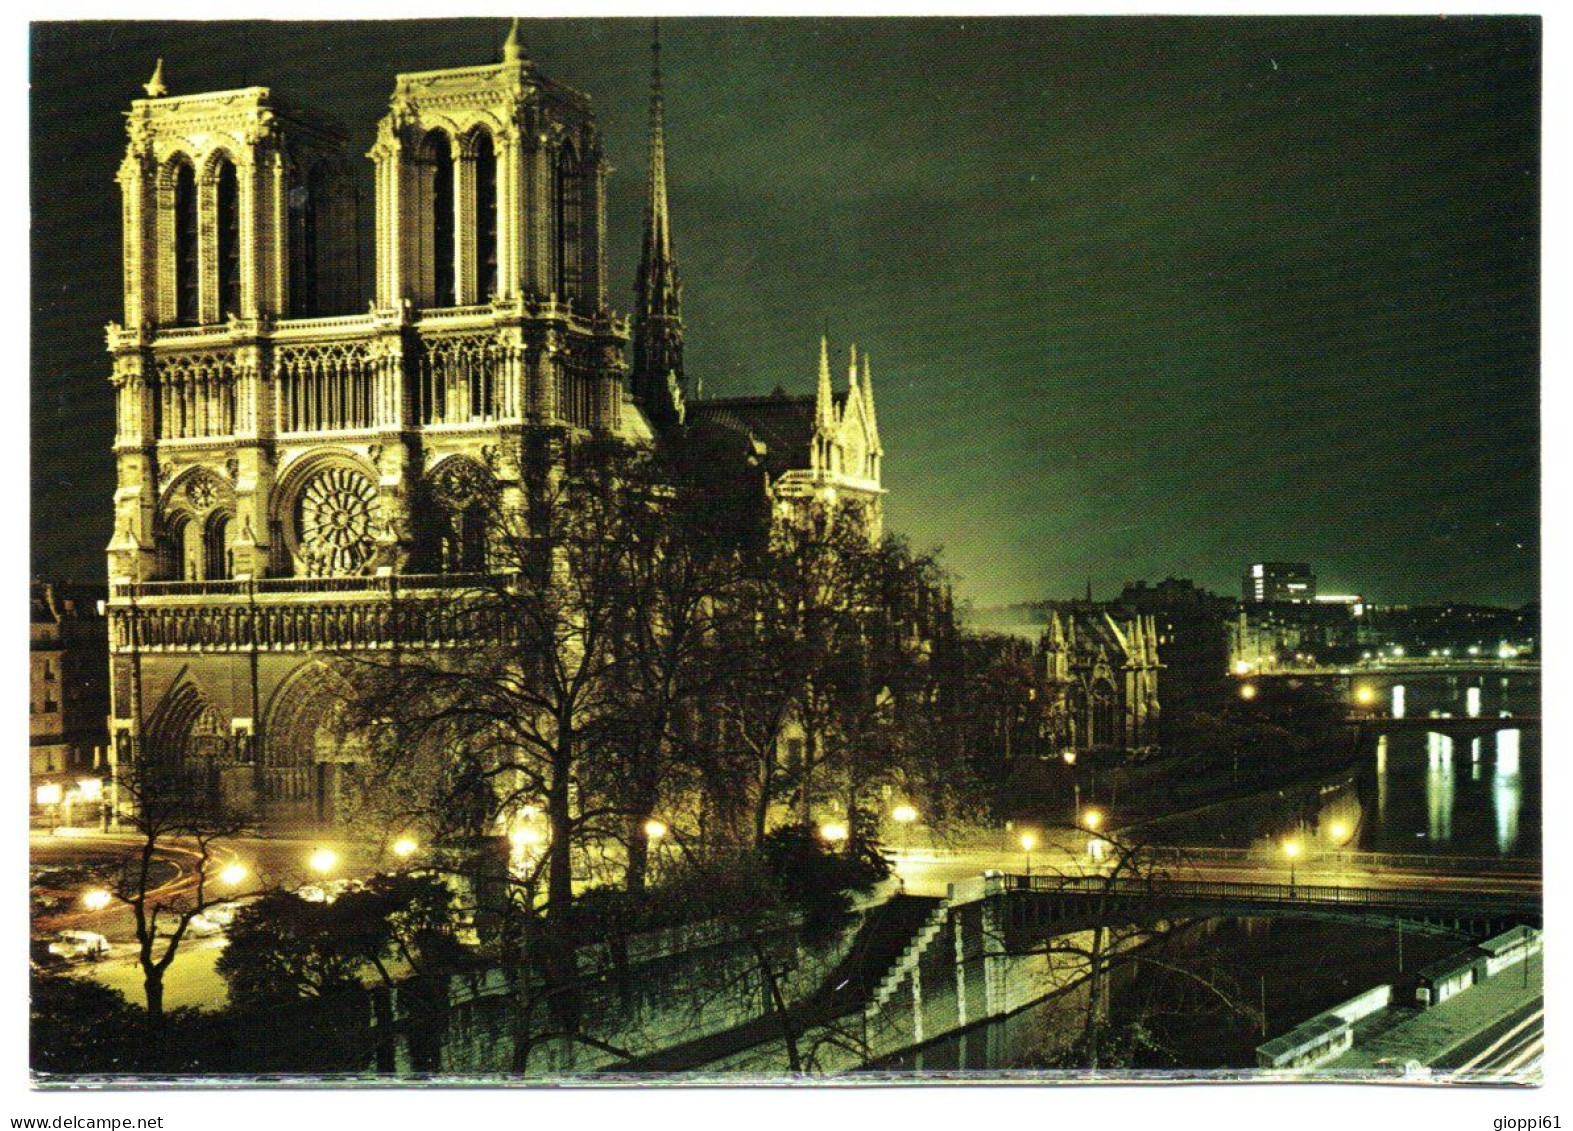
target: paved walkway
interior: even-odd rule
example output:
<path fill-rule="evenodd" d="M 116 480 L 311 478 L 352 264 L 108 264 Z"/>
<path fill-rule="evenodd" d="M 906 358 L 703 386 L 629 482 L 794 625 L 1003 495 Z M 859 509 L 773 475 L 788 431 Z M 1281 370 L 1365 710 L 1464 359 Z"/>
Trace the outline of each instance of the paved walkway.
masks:
<path fill-rule="evenodd" d="M 1318 1073 L 1337 1074 L 1375 1072 L 1382 1061 L 1401 1066 L 1410 1060 L 1430 1066 L 1481 1032 L 1542 995 L 1542 957 L 1534 954 L 1525 964 L 1516 965 L 1428 1010 L 1413 1012 L 1407 1007 L 1389 1008 L 1357 1027 L 1354 1047 L 1342 1056 L 1319 1067 Z"/>

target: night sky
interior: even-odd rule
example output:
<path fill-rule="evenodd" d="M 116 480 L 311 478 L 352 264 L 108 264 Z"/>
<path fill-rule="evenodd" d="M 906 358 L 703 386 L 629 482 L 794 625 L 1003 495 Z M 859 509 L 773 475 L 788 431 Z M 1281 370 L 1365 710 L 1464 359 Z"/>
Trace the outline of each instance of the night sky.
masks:
<path fill-rule="evenodd" d="M 1326 591 L 1358 591 L 1385 602 L 1455 599 L 1517 604 L 1536 598 L 1538 572 L 1539 22 L 1532 19 L 663 20 L 672 204 L 685 290 L 688 371 L 713 395 L 812 390 L 818 336 L 826 321 L 842 358 L 849 340 L 871 351 L 889 490 L 887 525 L 944 554 L 977 605 L 1061 595 L 1174 573 L 1234 595 L 1245 563 L 1266 558 L 1312 561 Z M 486 20 L 441 22 L 34 25 L 33 46 L 32 568 L 42 576 L 102 579 L 114 488 L 112 400 L 102 326 L 120 315 L 118 167 L 125 111 L 161 54 L 173 94 L 258 84 L 342 118 L 357 156 L 368 149 L 397 72 L 494 62 L 506 24 Z M 614 306 L 628 310 L 640 237 L 649 61 L 644 21 L 525 21 L 524 46 L 545 72 L 592 95 L 615 166 L 609 208 Z"/>

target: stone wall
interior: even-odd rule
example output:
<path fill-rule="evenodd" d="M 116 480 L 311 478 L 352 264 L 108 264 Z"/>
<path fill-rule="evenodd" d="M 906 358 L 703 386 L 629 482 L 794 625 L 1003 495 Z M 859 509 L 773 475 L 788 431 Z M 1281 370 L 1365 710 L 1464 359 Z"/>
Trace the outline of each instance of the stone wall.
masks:
<path fill-rule="evenodd" d="M 792 1005 L 817 990 L 848 953 L 863 919 L 856 913 L 824 939 L 804 938 L 799 921 L 783 917 L 756 927 L 722 921 L 636 936 L 628 941 L 628 965 L 621 969 L 606 944 L 586 948 L 579 956 L 585 979 L 583 1040 L 542 1036 L 547 1026 L 537 987 L 534 1007 L 515 981 L 498 969 L 451 978 L 446 1014 L 435 1042 L 440 1051 L 437 1063 L 423 1065 L 421 1051 L 407 1035 L 396 1039 L 394 1069 L 400 1073 L 431 1071 L 458 1077 L 530 1076 L 537 1079 L 615 1070 L 629 1056 L 646 1056 L 727 1030 L 770 1014 L 766 982 L 760 970 L 761 955 L 771 965 L 786 1003 Z M 393 1015 L 396 1028 L 410 1017 L 395 998 Z"/>

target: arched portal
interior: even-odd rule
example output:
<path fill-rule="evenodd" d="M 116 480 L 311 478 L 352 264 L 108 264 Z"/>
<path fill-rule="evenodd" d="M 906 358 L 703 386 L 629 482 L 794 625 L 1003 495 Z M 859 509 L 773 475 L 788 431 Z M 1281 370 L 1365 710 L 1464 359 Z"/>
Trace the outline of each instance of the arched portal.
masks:
<path fill-rule="evenodd" d="M 310 663 L 299 669 L 275 692 L 267 717 L 259 782 L 262 800 L 276 818 L 331 825 L 340 814 L 343 794 L 356 766 L 367 758 L 364 736 L 353 728 L 349 709 L 351 690 L 346 680 L 323 663 Z"/>

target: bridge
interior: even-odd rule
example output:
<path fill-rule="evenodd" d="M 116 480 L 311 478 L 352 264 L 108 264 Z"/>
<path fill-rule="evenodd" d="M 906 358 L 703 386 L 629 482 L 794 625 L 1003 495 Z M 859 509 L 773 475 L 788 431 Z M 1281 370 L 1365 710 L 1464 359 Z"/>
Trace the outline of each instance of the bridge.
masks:
<path fill-rule="evenodd" d="M 1513 674 L 1536 675 L 1541 671 L 1540 660 L 1474 657 L 1450 659 L 1443 658 L 1391 659 L 1380 663 L 1362 662 L 1340 666 L 1305 665 L 1276 667 L 1268 670 L 1250 672 L 1251 679 L 1293 678 L 1306 679 L 1399 678 L 1436 675 L 1485 674 Z"/>
<path fill-rule="evenodd" d="M 1419 731 L 1467 737 L 1487 735 L 1505 730 L 1524 729 L 1540 729 L 1541 715 L 1460 716 L 1456 715 L 1399 716 L 1387 714 L 1350 714 L 1346 721 L 1352 725 L 1379 731 Z"/>
<path fill-rule="evenodd" d="M 980 897 L 1004 899 L 1006 931 L 1039 934 L 1046 930 L 1074 931 L 1102 923 L 1182 918 L 1238 917 L 1243 918 L 1276 917 L 1343 921 L 1447 937 L 1482 937 L 1517 924 L 1540 925 L 1543 907 L 1538 889 L 1513 890 L 1494 885 L 1430 889 L 1415 887 L 1376 887 L 1101 875 L 1042 875 L 994 874 L 984 877 Z"/>

